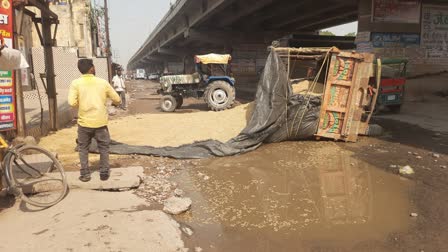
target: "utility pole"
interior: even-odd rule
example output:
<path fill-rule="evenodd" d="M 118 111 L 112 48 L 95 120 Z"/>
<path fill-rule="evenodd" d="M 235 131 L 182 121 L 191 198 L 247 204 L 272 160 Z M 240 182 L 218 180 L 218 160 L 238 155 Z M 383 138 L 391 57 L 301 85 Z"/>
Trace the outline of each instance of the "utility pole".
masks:
<path fill-rule="evenodd" d="M 21 137 L 26 137 L 26 123 L 24 103 L 22 84 L 23 85 L 21 74 L 16 74 L 21 72 L 23 70 L 17 70 L 13 72 L 15 77 L 14 79 L 16 84 L 15 83 L 16 98 L 15 96 L 16 104 L 17 126 L 17 135 Z M 21 24 L 16 23 L 16 12 L 14 11 L 12 12 L 13 18 L 13 23 L 14 27 L 13 29 L 15 34 L 14 39 L 14 46 L 16 49 L 19 48 L 18 43 L 18 38 L 21 34 Z M 20 14 L 23 15 L 23 13 Z"/>
<path fill-rule="evenodd" d="M 108 5 L 108 1 L 106 0 L 104 0 L 104 5 L 105 17 L 104 15 L 105 21 L 106 43 L 107 43 L 106 47 L 107 59 L 108 69 L 108 73 L 109 83 L 111 82 L 112 78 L 112 67 L 111 50 L 111 46 L 109 28 L 109 22 Z"/>
<path fill-rule="evenodd" d="M 43 43 L 45 58 L 45 66 L 46 71 L 45 74 L 47 82 L 47 92 L 49 104 L 50 130 L 55 131 L 57 130 L 57 118 L 58 112 L 57 97 L 55 75 L 54 69 L 53 46 L 53 41 L 51 27 L 53 23 L 52 17 L 45 11 L 41 11 L 42 19 L 42 29 Z M 49 8 L 48 1 L 45 5 Z"/>

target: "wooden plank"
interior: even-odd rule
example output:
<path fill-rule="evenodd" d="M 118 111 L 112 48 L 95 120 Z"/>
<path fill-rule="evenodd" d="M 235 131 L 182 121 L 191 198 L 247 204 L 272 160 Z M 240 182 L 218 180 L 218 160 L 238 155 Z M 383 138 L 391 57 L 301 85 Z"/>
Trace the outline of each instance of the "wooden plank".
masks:
<path fill-rule="evenodd" d="M 281 47 L 277 47 L 279 48 L 274 48 L 274 51 L 278 52 L 293 53 L 328 53 L 326 52 L 335 53 L 340 53 L 340 51 L 338 48 L 334 47 L 323 47 L 303 48 L 295 48 Z"/>
<path fill-rule="evenodd" d="M 344 51 L 339 54 L 340 57 L 356 59 L 360 60 L 364 60 L 364 55 L 357 53 L 352 52 L 348 52 Z"/>
<path fill-rule="evenodd" d="M 336 63 L 336 54 L 333 54 L 331 58 L 330 64 L 329 71 L 327 74 L 328 79 L 327 77 L 326 89 L 324 93 L 323 99 L 321 107 L 320 117 L 319 128 L 317 134 L 319 136 L 323 137 L 327 137 L 326 134 L 324 127 L 325 119 L 329 102 L 331 97 L 330 96 L 332 85 L 334 78 L 333 74 L 331 74 L 333 68 L 334 70 Z"/>
<path fill-rule="evenodd" d="M 362 95 L 367 91 L 369 82 L 369 78 L 364 77 L 369 75 L 370 68 L 372 63 L 364 62 L 360 64 L 358 78 L 355 80 L 358 82 L 358 86 L 356 87 L 358 91 L 356 96 L 354 97 L 352 102 L 355 109 L 352 120 L 353 122 L 353 128 L 349 129 L 350 130 L 349 134 L 348 141 L 353 142 L 357 141 L 359 135 L 362 130 L 361 124 L 362 116 L 364 111 L 362 99 L 363 99 Z"/>
<path fill-rule="evenodd" d="M 341 113 L 345 113 L 346 112 L 346 108 L 338 107 L 328 106 L 326 111 L 337 112 Z"/>
<path fill-rule="evenodd" d="M 332 84 L 344 86 L 350 87 L 352 86 L 352 82 L 350 81 L 339 80 L 335 80 Z"/>
<path fill-rule="evenodd" d="M 345 116 L 344 124 L 342 126 L 342 133 L 341 133 L 344 138 L 345 141 L 348 141 L 349 137 L 351 139 L 354 137 L 350 135 L 351 129 L 354 125 L 353 118 L 354 113 L 357 108 L 354 107 L 353 99 L 355 91 L 359 89 L 357 88 L 358 84 L 357 79 L 359 75 L 360 77 L 360 71 L 359 73 L 360 67 L 360 62 L 355 62 L 352 78 L 352 85 L 350 89 L 350 93 L 348 99 L 347 106 L 347 110 Z M 357 141 L 357 134 L 355 137 Z"/>

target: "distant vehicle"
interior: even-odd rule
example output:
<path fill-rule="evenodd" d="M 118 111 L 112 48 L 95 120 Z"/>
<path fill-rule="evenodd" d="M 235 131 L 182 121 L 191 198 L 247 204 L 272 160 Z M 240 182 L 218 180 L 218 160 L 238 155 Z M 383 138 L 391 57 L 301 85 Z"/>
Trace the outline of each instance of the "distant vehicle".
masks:
<path fill-rule="evenodd" d="M 381 64 L 378 66 L 382 69 L 380 83 L 380 87 L 378 90 L 378 97 L 376 105 L 376 112 L 380 112 L 383 108 L 388 108 L 391 112 L 395 113 L 399 113 L 402 105 L 405 92 L 406 81 L 408 60 L 404 59 L 396 58 L 387 58 L 381 60 Z M 371 92 L 375 94 L 375 89 L 371 87 Z M 379 81 L 373 78 L 373 83 Z M 378 60 L 374 63 L 378 64 Z M 376 84 L 372 84 L 373 87 Z"/>
<path fill-rule="evenodd" d="M 169 73 L 164 73 L 160 79 L 161 89 L 157 92 L 163 96 L 160 101 L 160 106 L 163 112 L 173 112 L 178 109 L 183 105 L 183 99 L 187 97 L 204 98 L 211 110 L 220 111 L 231 108 L 235 100 L 235 79 L 231 77 L 231 73 L 229 65 L 231 60 L 231 55 L 210 54 L 206 55 L 199 55 L 195 56 L 196 70 L 195 74 L 185 75 L 169 75 Z"/>
<path fill-rule="evenodd" d="M 158 73 L 151 73 L 153 74 L 149 74 L 147 77 L 148 80 L 158 80 L 160 77 Z"/>
<path fill-rule="evenodd" d="M 138 80 L 142 80 L 146 79 L 146 73 L 144 69 L 137 69 L 135 75 L 135 79 Z"/>

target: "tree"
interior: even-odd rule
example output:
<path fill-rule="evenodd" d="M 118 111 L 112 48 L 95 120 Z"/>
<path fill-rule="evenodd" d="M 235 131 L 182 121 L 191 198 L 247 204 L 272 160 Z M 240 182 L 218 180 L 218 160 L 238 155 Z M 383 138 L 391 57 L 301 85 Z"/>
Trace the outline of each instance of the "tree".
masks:
<path fill-rule="evenodd" d="M 347 37 L 356 37 L 357 35 L 357 33 L 356 32 L 352 32 L 345 35 Z"/>
<path fill-rule="evenodd" d="M 324 36 L 337 36 L 335 34 L 330 31 L 326 30 L 325 31 L 321 31 L 320 30 L 319 35 Z"/>

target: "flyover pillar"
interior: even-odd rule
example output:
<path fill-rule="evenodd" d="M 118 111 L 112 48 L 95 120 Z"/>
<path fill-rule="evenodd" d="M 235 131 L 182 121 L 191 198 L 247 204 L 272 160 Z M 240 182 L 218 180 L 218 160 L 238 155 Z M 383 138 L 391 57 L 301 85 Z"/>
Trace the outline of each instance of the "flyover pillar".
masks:
<path fill-rule="evenodd" d="M 359 18 L 358 35 L 356 41 L 358 51 L 371 52 L 375 53 L 377 56 L 385 58 L 404 58 L 409 60 L 409 75 L 414 76 L 419 75 L 436 73 L 448 70 L 448 21 L 448 2 L 444 3 L 440 1 L 430 0 L 413 0 L 405 1 L 391 0 L 387 1 L 381 0 L 359 0 Z"/>

